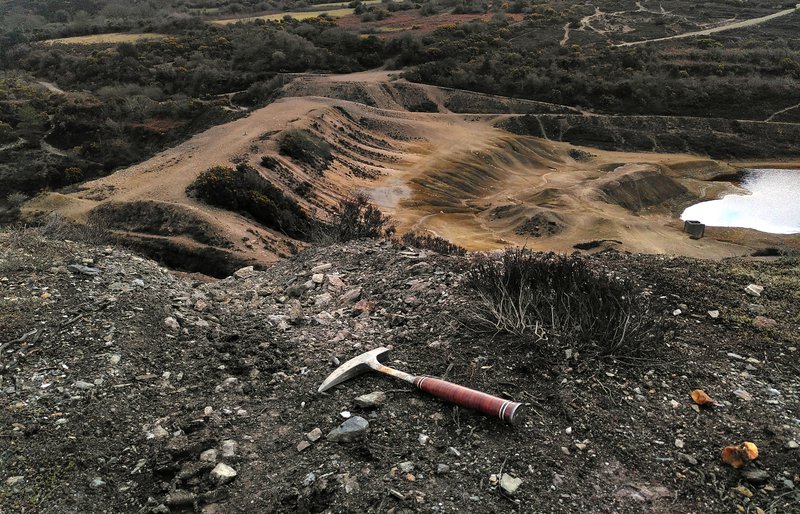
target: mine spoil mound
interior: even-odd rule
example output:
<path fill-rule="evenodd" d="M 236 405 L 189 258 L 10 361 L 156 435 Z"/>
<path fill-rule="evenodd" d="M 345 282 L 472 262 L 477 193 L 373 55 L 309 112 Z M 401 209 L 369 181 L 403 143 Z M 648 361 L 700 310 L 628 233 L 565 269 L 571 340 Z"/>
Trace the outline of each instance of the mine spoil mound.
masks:
<path fill-rule="evenodd" d="M 223 247 L 229 247 L 230 243 L 210 224 L 200 217 L 196 215 L 186 206 L 168 203 L 152 201 L 133 201 L 131 202 L 110 202 L 101 204 L 91 210 L 89 214 L 89 222 L 111 230 L 163 236 L 185 236 L 201 244 Z"/>
<path fill-rule="evenodd" d="M 649 207 L 665 205 L 669 206 L 680 202 L 684 202 L 692 198 L 687 189 L 670 177 L 663 174 L 658 170 L 652 169 L 645 169 L 626 173 L 620 176 L 613 176 L 601 179 L 598 188 L 604 195 L 607 202 L 619 205 L 633 212 L 638 212 Z"/>
<path fill-rule="evenodd" d="M 650 312 L 665 330 L 665 340 L 631 363 L 569 352 L 558 346 L 558 334 L 547 340 L 475 331 L 476 296 L 463 282 L 476 256 L 452 257 L 383 241 L 364 240 L 309 250 L 263 271 L 242 268 L 226 279 L 210 281 L 171 272 L 124 249 L 47 238 L 31 229 L 0 233 L 0 377 L 4 400 L 0 413 L 1 457 L 0 510 L 7 512 L 377 512 L 409 510 L 428 512 L 565 512 L 733 512 L 747 495 L 753 509 L 796 512 L 800 397 L 797 380 L 796 260 L 755 261 L 736 258 L 720 262 L 612 252 L 586 259 L 588 267 L 604 276 L 621 276 L 648 294 Z M 433 398 L 401 382 L 373 374 L 357 376 L 320 395 L 316 388 L 342 362 L 381 345 L 393 347 L 386 364 L 411 373 L 431 375 L 522 403 L 520 422 L 515 427 Z M 759 459 L 739 471 L 720 461 L 720 449 L 746 439 L 758 445 Z M 361 418 L 351 441 L 337 441 L 335 431 L 348 416 Z M 695 409 L 689 393 L 700 387 L 723 406 Z M 760 298 L 748 296 L 743 289 L 754 280 L 765 286 Z"/>

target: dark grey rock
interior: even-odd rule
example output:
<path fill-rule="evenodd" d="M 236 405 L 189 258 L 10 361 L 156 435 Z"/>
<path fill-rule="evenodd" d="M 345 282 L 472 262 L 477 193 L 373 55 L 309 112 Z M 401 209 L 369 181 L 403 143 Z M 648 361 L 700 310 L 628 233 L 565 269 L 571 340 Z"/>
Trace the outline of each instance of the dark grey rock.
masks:
<path fill-rule="evenodd" d="M 334 442 L 345 442 L 357 440 L 363 436 L 369 426 L 369 422 L 365 419 L 359 416 L 354 416 L 344 421 L 340 426 L 328 433 L 327 439 Z"/>

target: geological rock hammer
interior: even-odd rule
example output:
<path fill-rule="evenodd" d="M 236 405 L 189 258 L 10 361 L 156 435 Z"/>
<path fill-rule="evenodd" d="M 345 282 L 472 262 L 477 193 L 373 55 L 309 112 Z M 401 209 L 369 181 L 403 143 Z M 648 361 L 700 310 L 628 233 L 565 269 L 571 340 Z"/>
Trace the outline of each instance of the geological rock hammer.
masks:
<path fill-rule="evenodd" d="M 478 391 L 439 379 L 427 376 L 415 376 L 386 366 L 380 363 L 378 359 L 388 356 L 389 349 L 381 347 L 362 354 L 349 360 L 337 368 L 319 387 L 318 392 L 323 392 L 347 380 L 370 370 L 375 371 L 401 379 L 432 395 L 460 406 L 476 410 L 486 415 L 495 416 L 508 423 L 513 424 L 519 407 L 521 403 L 506 400 Z"/>

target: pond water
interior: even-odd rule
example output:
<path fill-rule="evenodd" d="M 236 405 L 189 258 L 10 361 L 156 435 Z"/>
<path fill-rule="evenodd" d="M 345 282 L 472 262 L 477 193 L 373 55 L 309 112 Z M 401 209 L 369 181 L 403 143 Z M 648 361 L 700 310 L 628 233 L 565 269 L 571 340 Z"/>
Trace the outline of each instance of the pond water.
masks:
<path fill-rule="evenodd" d="M 741 187 L 748 190 L 750 194 L 731 194 L 717 200 L 703 202 L 691 206 L 685 210 L 681 216 L 681 220 L 697 220 L 709 226 L 749 228 L 769 233 L 782 234 L 791 234 L 800 233 L 800 170 L 757 169 L 746 171 Z"/>

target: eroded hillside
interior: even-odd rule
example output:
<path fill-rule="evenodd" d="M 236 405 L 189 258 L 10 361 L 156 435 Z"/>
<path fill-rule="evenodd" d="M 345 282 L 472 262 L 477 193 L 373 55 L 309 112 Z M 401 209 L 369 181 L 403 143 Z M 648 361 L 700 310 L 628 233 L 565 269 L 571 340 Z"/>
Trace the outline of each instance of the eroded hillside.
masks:
<path fill-rule="evenodd" d="M 380 208 L 394 218 L 400 232 L 415 231 L 441 236 L 473 251 L 523 245 L 535 249 L 571 251 L 578 245 L 605 247 L 609 244 L 628 251 L 673 253 L 702 257 L 740 256 L 761 248 L 795 244 L 790 239 L 728 229 L 710 229 L 704 241 L 686 239 L 677 216 L 682 208 L 701 199 L 712 198 L 733 186 L 714 180 L 737 175 L 736 165 L 690 155 L 647 152 L 615 152 L 563 142 L 577 119 L 595 119 L 565 107 L 418 85 L 396 80 L 384 71 L 340 76 L 300 76 L 285 86 L 283 98 L 238 120 L 208 130 L 144 162 L 65 192 L 46 193 L 28 205 L 29 216 L 54 211 L 81 223 L 91 222 L 113 230 L 118 236 L 182 269 L 197 269 L 191 262 L 222 261 L 269 263 L 306 245 L 239 213 L 211 206 L 186 192 L 201 173 L 214 166 L 248 165 L 313 216 L 324 220 L 343 197 L 357 190 L 366 191 Z M 326 158 L 319 160 L 303 148 L 296 153 L 281 146 L 288 133 L 323 144 Z M 503 128 L 529 126 L 531 118 L 543 132 L 537 137 Z M 562 134 L 544 128 L 561 119 Z M 181 247 L 188 256 L 183 263 L 173 255 Z M 640 130 L 660 132 L 644 124 Z"/>

